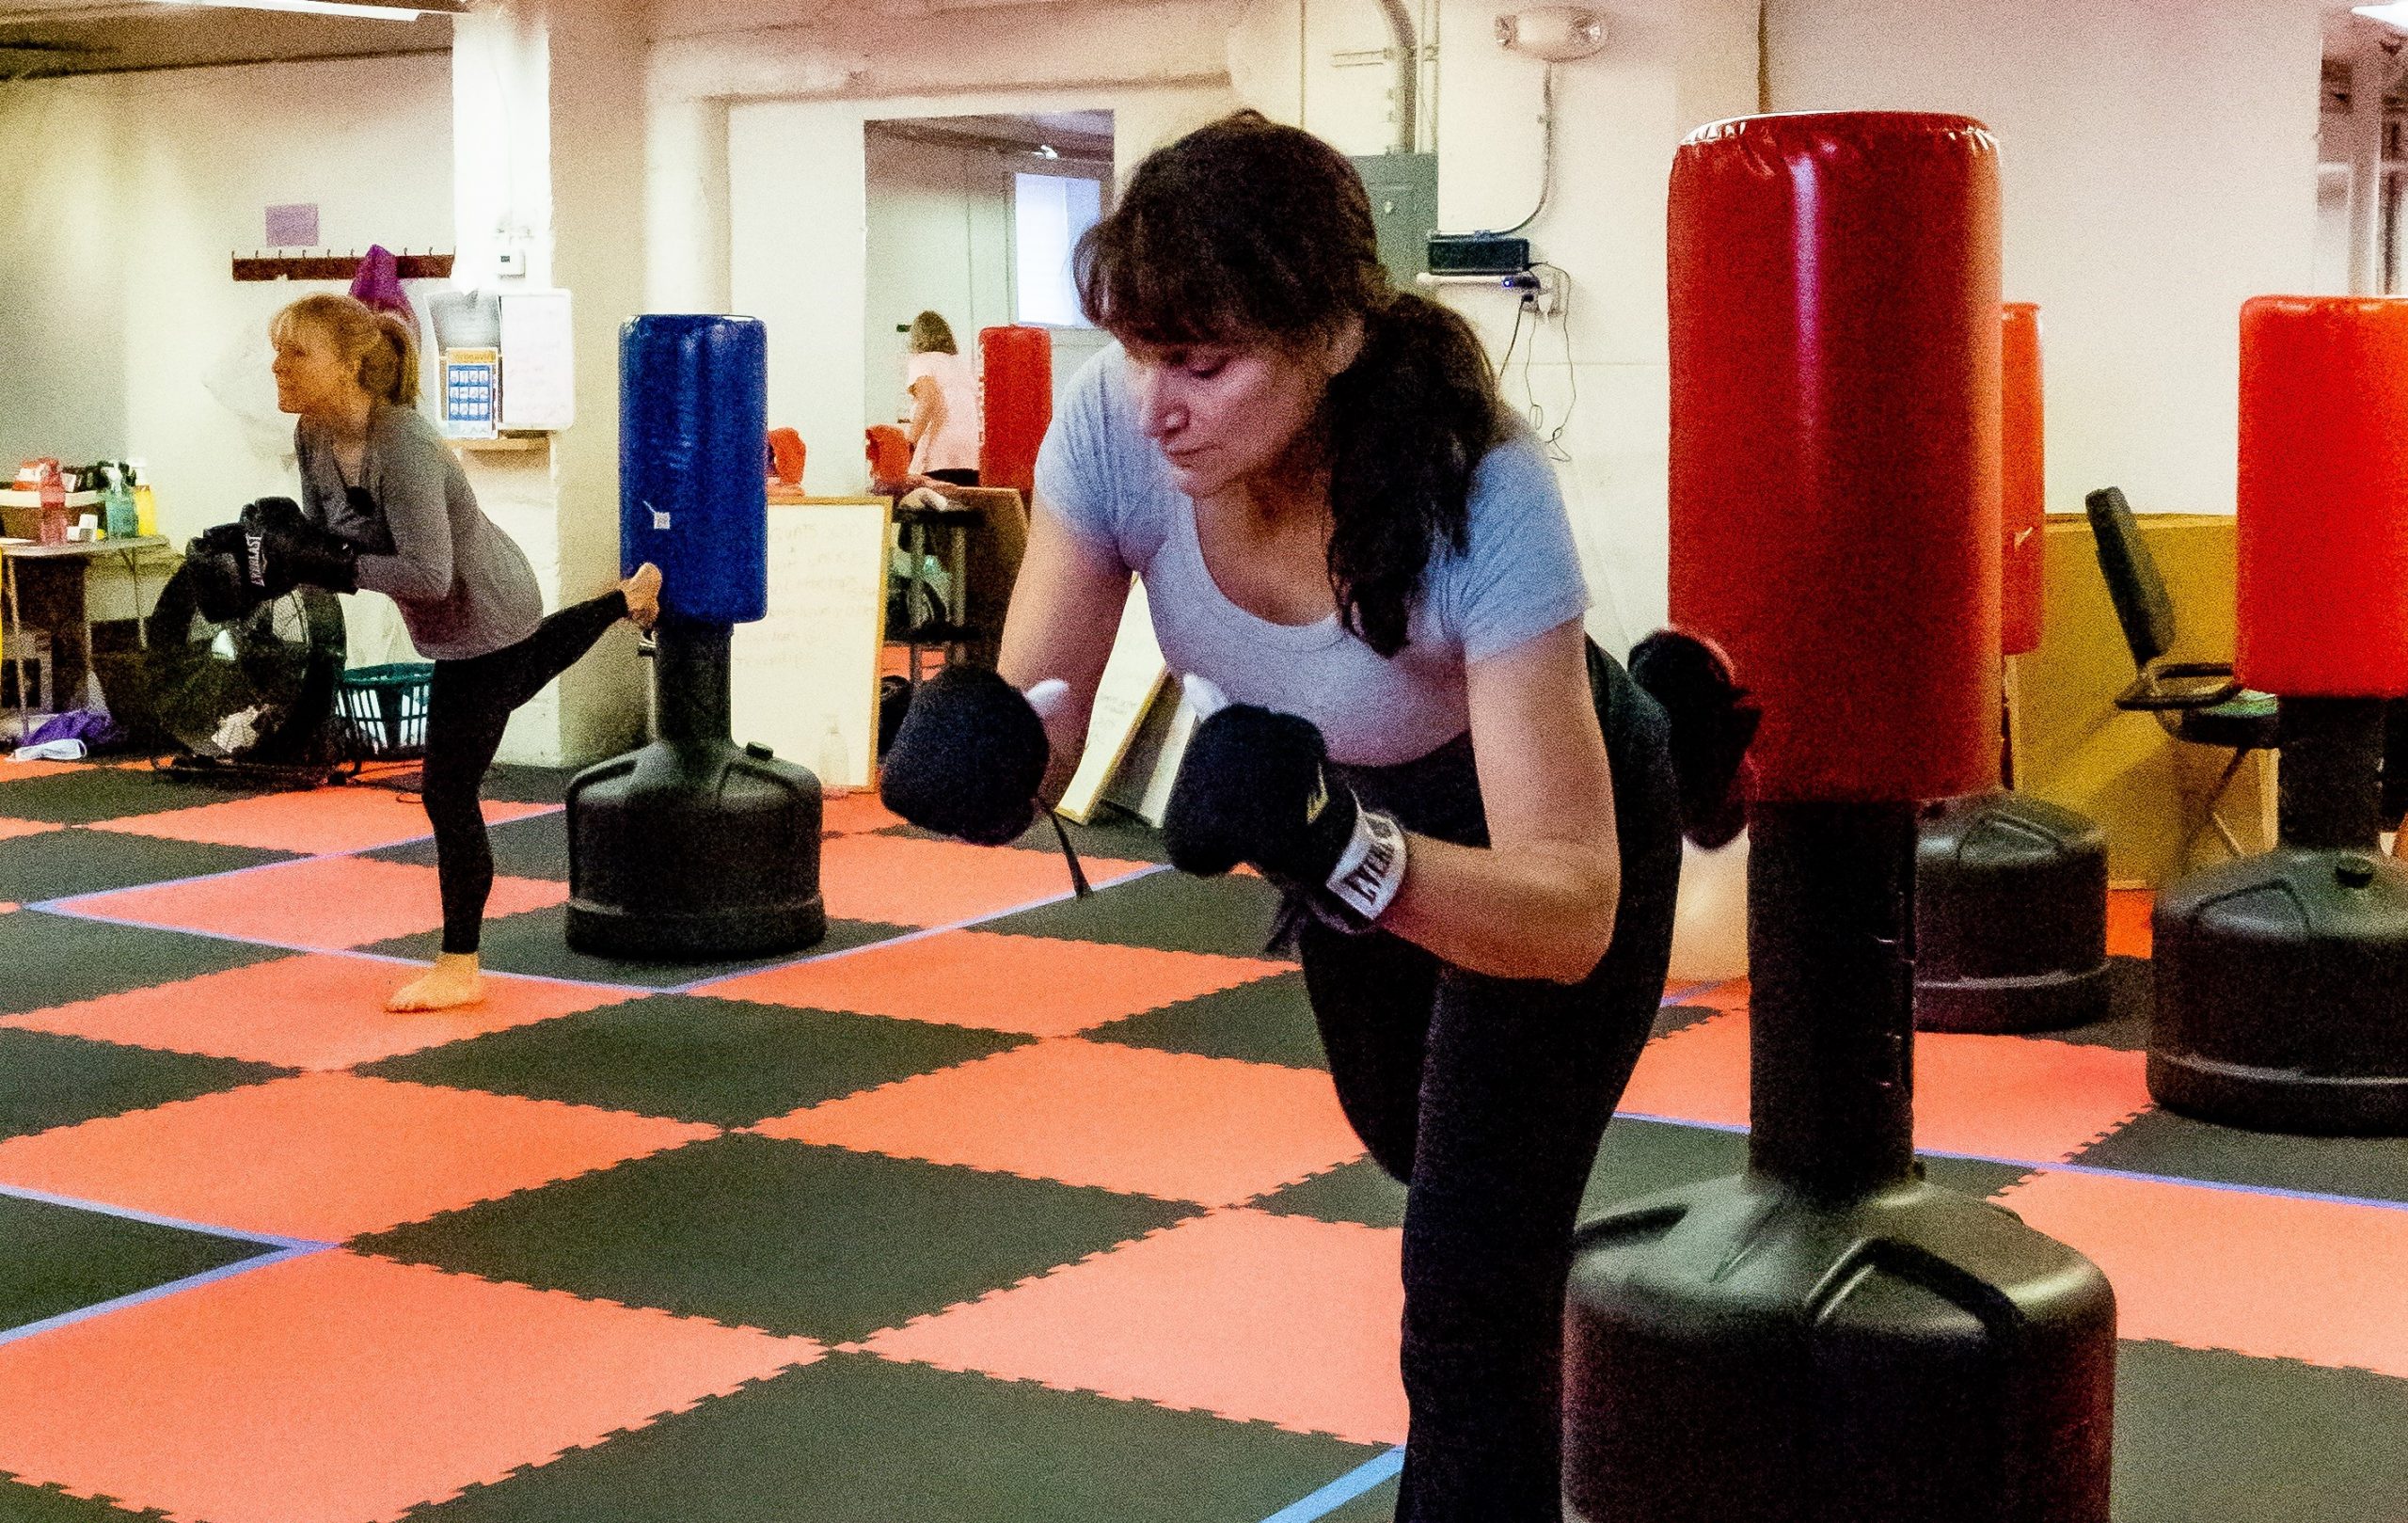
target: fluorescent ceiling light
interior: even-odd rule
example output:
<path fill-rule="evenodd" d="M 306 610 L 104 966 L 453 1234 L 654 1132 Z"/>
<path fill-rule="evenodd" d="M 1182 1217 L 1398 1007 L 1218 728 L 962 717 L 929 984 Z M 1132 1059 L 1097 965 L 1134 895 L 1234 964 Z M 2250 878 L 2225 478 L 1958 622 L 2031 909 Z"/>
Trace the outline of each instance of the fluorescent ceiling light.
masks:
<path fill-rule="evenodd" d="M 277 11 L 361 19 L 413 21 L 425 12 L 408 7 L 356 3 L 347 3 L 343 0 L 165 0 L 169 4 Z"/>
<path fill-rule="evenodd" d="M 2356 6 L 2352 8 L 2353 13 L 2369 19 L 2400 31 L 2408 32 L 2408 0 L 2393 0 L 2393 3 Z"/>

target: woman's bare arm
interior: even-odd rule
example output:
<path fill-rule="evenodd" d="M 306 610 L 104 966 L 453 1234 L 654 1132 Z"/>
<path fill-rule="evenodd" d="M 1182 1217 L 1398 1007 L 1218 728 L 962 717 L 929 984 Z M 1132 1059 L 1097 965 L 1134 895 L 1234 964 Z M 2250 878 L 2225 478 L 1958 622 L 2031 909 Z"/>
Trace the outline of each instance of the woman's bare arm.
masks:
<path fill-rule="evenodd" d="M 999 674 L 1023 690 L 1042 679 L 1059 678 L 1068 684 L 1069 693 L 1045 720 L 1052 755 L 1039 797 L 1050 806 L 1060 798 L 1076 768 L 1084 745 L 1096 689 L 1115 641 L 1130 587 L 1130 572 L 1117 558 L 1078 541 L 1040 495 L 1033 505 L 1027 547 L 1012 592 L 998 659 Z"/>
<path fill-rule="evenodd" d="M 1621 882 L 1611 774 L 1588 680 L 1583 628 L 1575 620 L 1465 670 L 1471 731 L 1491 846 L 1482 850 L 1409 835 L 1405 880 L 1380 925 L 1462 967 L 1496 976 L 1576 982 L 1592 971 L 1610 943 Z"/>

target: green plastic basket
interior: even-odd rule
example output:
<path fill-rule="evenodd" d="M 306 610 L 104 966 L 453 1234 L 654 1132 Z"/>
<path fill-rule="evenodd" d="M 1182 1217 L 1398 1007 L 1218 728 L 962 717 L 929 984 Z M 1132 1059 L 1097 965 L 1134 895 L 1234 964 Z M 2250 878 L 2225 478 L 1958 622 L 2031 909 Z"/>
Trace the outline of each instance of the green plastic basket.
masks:
<path fill-rule="evenodd" d="M 343 672 L 338 696 L 338 710 L 357 755 L 366 760 L 415 758 L 423 754 L 433 665 L 422 661 L 363 667 Z"/>

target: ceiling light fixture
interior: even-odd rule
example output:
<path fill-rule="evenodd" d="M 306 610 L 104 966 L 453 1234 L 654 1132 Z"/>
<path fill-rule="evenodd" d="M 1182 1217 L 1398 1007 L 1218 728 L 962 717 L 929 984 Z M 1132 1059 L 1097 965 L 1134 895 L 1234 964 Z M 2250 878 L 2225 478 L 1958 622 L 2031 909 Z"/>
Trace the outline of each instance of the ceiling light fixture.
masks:
<path fill-rule="evenodd" d="M 432 9 L 454 14 L 454 8 L 449 5 L 430 7 L 391 6 L 334 0 L 162 0 L 162 3 L 191 7 L 263 10 L 334 17 L 411 22 Z"/>

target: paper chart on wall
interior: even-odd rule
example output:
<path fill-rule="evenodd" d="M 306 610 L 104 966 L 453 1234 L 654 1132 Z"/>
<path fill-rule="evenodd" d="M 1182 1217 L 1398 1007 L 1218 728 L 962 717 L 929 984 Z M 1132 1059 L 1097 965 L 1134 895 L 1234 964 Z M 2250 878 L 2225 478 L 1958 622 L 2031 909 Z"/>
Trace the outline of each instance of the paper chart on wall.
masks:
<path fill-rule="evenodd" d="M 731 661 L 734 738 L 769 745 L 783 757 L 812 769 L 828 788 L 863 788 L 872 785 L 883 621 L 889 502 L 883 498 L 773 505 L 768 511 L 768 613 L 760 621 L 736 627 Z"/>
<path fill-rule="evenodd" d="M 1143 584 L 1133 581 L 1112 652 L 1099 683 L 1081 762 L 1056 810 L 1066 817 L 1084 824 L 1090 818 L 1104 789 L 1120 765 L 1169 672 L 1156 641 Z"/>
<path fill-rule="evenodd" d="M 575 422 L 575 381 L 570 293 L 564 290 L 504 293 L 499 300 L 501 371 L 499 428 L 505 431 L 565 430 Z"/>

